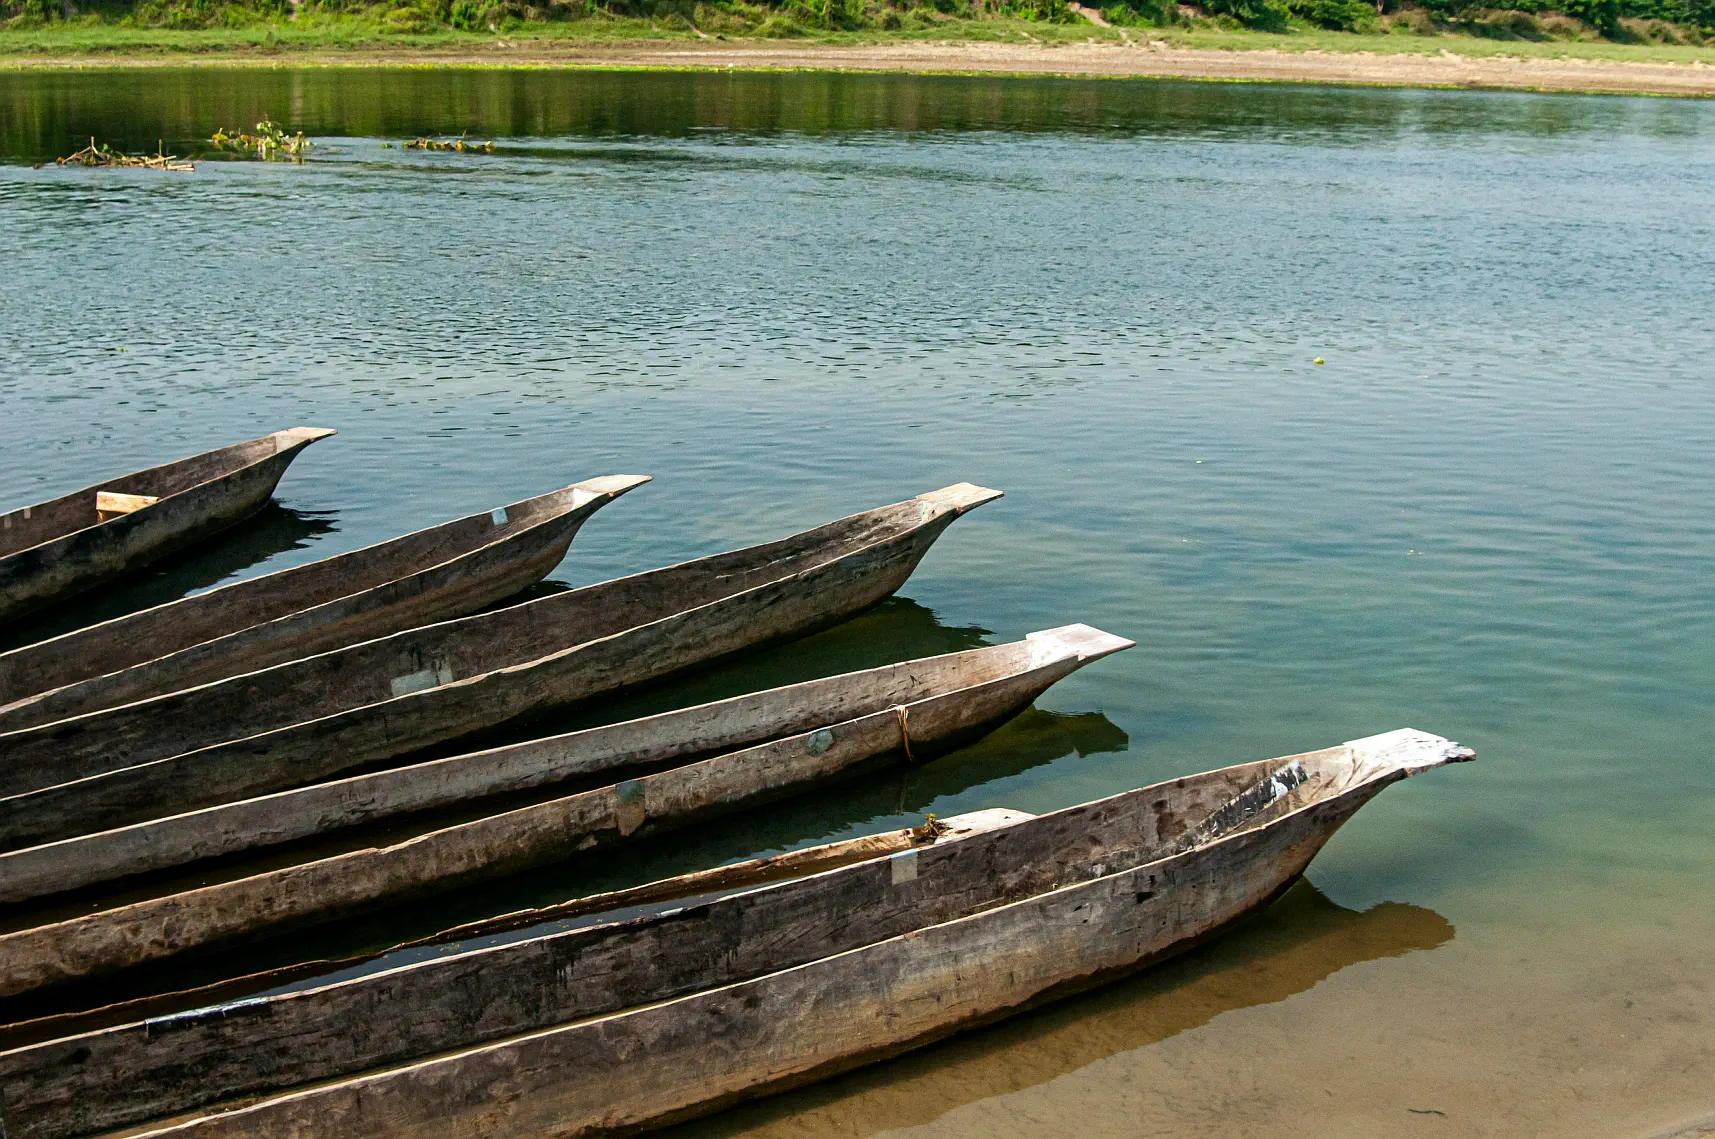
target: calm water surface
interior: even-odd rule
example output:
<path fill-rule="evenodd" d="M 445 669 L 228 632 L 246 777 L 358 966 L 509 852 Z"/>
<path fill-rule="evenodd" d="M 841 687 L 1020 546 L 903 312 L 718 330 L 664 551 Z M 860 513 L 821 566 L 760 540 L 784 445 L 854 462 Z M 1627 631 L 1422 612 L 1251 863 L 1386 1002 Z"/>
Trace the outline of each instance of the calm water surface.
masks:
<path fill-rule="evenodd" d="M 0 76 L 0 493 L 14 507 L 108 475 L 300 422 L 341 430 L 295 462 L 273 513 L 222 548 L 101 598 L 76 621 L 337 552 L 599 473 L 657 476 L 588 524 L 554 579 L 575 585 L 767 538 L 963 479 L 1008 492 L 946 533 L 898 600 L 833 631 L 650 697 L 660 704 L 1005 639 L 1076 620 L 1136 638 L 1138 648 L 1073 676 L 991 740 L 902 776 L 833 790 L 653 845 L 620 871 L 570 864 L 423 912 L 386 915 L 331 940 L 394 939 L 468 913 L 991 805 L 1041 812 L 1173 775 L 1414 725 L 1474 745 L 1480 760 L 1388 791 L 1335 838 L 1297 891 L 1250 928 L 1137 980 L 877 1068 L 686 1127 L 684 1135 L 1652 1135 L 1715 1113 L 1714 597 L 1715 104 L 1674 101 L 1004 79 L 709 75 L 159 71 Z M 89 137 L 195 155 L 213 127 L 248 125 L 265 112 L 318 137 L 303 166 L 207 161 L 187 175 L 54 168 Z M 496 157 L 405 153 L 387 141 L 460 130 L 501 141 Z"/>

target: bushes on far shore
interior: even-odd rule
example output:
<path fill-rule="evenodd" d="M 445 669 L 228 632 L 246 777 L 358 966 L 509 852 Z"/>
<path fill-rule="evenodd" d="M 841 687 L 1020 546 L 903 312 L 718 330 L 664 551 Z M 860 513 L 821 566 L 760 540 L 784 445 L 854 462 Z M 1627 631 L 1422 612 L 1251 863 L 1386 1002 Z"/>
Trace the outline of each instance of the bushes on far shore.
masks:
<path fill-rule="evenodd" d="M 1174 4 L 1158 5 L 1149 0 L 1120 0 L 1102 9 L 1103 16 L 1111 23 L 1127 27 L 1190 25 L 1200 16 L 1226 26 L 1285 32 L 1295 21 L 1326 29 L 1359 32 L 1378 30 L 1380 14 L 1368 0 L 1204 0 L 1199 10 Z"/>
<path fill-rule="evenodd" d="M 828 30 L 925 29 L 955 21 L 998 17 L 1075 25 L 1083 20 L 1064 0 L 0 0 L 0 26 L 39 26 L 64 21 L 123 26 L 175 28 L 240 27 L 289 19 L 358 21 L 382 32 L 421 33 L 444 29 L 478 31 L 538 23 L 643 19 L 664 27 L 718 34 L 793 36 Z"/>
<path fill-rule="evenodd" d="M 1581 39 L 1594 35 L 1624 42 L 1702 43 L 1715 35 L 1715 0 L 1515 0 L 1515 6 L 1499 9 L 1473 0 L 1379 0 L 1202 0 L 1200 7 L 1189 7 L 1166 0 L 1114 0 L 1101 10 L 1108 22 L 1123 26 L 1167 26 L 1193 23 L 1201 16 L 1229 26 L 1281 32 L 1297 24 L 1342 31 L 1431 34 L 1460 33 L 1505 40 Z"/>
<path fill-rule="evenodd" d="M 493 31 L 534 23 L 642 19 L 661 27 L 720 34 L 785 37 L 830 30 L 930 30 L 957 21 L 1002 17 L 1052 23 L 1077 23 L 1083 18 L 1064 0 L 0 0 L 0 24 L 31 26 L 72 19 L 94 23 L 173 28 L 240 27 L 292 19 L 357 21 L 380 32 L 419 33 L 445 29 Z M 1195 6 L 1171 0 L 1107 0 L 1100 12 L 1108 22 L 1124 27 L 1217 26 L 1284 32 L 1295 27 L 1404 34 L 1458 33 L 1513 40 L 1583 39 L 1598 36 L 1626 42 L 1703 43 L 1715 36 L 1715 0 L 1516 0 L 1506 9 L 1488 8 L 1476 0 L 1202 0 Z"/>

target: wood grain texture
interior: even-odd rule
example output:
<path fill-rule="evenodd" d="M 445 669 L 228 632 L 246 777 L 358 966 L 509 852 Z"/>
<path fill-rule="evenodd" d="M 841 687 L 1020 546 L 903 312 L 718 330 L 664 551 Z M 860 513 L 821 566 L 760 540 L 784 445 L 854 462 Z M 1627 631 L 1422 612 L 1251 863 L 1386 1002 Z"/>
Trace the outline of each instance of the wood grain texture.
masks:
<path fill-rule="evenodd" d="M 0 735 L 0 849 L 12 849 L 300 785 L 674 672 L 843 619 L 894 593 L 953 519 L 999 493 L 972 487 L 960 502 L 918 499 L 849 517 L 791 538 L 547 597 L 529 603 L 398 634 L 151 700 Z"/>
<path fill-rule="evenodd" d="M 646 480 L 647 476 L 616 475 L 597 478 L 365 548 L 248 579 L 0 654 L 0 732 L 8 732 L 187 688 L 422 625 L 468 614 L 512 595 L 541 579 L 561 561 L 581 525 L 597 510 Z"/>
<path fill-rule="evenodd" d="M 206 538 L 245 519 L 265 506 L 292 459 L 308 444 L 335 433 L 328 429 L 297 427 L 117 478 L 56 499 L 0 515 L 0 619 L 14 619 L 113 579 Z M 100 492 L 156 497 L 157 502 L 105 520 L 99 517 L 95 499 Z"/>
<path fill-rule="evenodd" d="M 803 732 L 1072 658 L 1088 661 L 1129 646 L 1130 642 L 1080 625 L 1030 634 L 1025 640 L 828 677 L 643 718 L 342 779 L 151 820 L 0 854 L 0 903 L 22 902 L 122 878 L 341 830 L 598 773 L 650 767 Z"/>
<path fill-rule="evenodd" d="M 0 935 L 0 996 L 11 996 L 275 930 L 324 921 L 361 907 L 460 886 L 627 839 L 656 833 L 802 790 L 818 782 L 859 774 L 880 761 L 903 761 L 902 718 L 892 706 L 877 711 L 639 778 L 424 832 L 383 847 L 366 848 Z M 997 655 L 991 679 L 948 687 L 905 705 L 913 749 L 921 756 L 969 738 L 1014 715 L 1055 682 L 1087 662 L 1130 645 L 1118 637 L 1091 651 L 1072 642 L 1039 644 L 1022 661 Z"/>
<path fill-rule="evenodd" d="M 1007 820 L 920 848 L 633 921 L 554 934 L 313 989 L 90 1034 L 0 1054 L 0 1082 L 14 1135 L 51 1139 L 118 1127 L 225 1098 L 219 1108 L 126 1134 L 218 1136 L 587 1136 L 655 1126 L 878 1058 L 1133 970 L 1209 935 L 1276 896 L 1353 813 L 1392 781 L 1471 754 L 1425 733 L 1404 732 L 1168 782 L 1036 818 Z M 1178 844 L 1217 815 L 1233 829 L 1185 850 Z M 410 1051 L 438 1048 L 440 1053 L 408 1062 Z M 339 1074 L 367 1064 L 372 1071 L 342 1080 Z M 303 1086 L 247 1103 L 298 1080 Z"/>
<path fill-rule="evenodd" d="M 160 500 L 158 496 L 148 495 L 123 494 L 110 491 L 96 491 L 95 508 L 99 521 L 105 521 L 109 517 L 126 514 L 143 507 L 153 505 Z"/>

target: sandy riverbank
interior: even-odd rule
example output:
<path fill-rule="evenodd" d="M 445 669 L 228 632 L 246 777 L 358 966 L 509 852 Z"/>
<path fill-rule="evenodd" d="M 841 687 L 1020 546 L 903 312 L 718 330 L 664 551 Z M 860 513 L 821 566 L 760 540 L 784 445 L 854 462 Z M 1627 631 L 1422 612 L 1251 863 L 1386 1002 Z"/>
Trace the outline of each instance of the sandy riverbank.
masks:
<path fill-rule="evenodd" d="M 869 1069 L 664 1133 L 661 1139 L 1040 1139 L 1063 1135 L 1101 1139 L 1711 1139 L 1715 997 L 1698 968 L 1711 930 L 1705 914 L 1666 914 L 1599 931 L 1586 926 L 1486 928 L 1481 920 L 1459 931 L 1433 910 L 1387 902 L 1357 914 L 1299 889 L 1271 919 L 1127 982 Z"/>
<path fill-rule="evenodd" d="M 1123 44 L 1093 42 L 1069 44 L 913 41 L 855 45 L 752 41 L 590 43 L 541 40 L 501 41 L 479 48 L 320 51 L 137 55 L 128 54 L 15 58 L 3 61 L 9 67 L 213 65 L 310 66 L 343 65 L 494 66 L 788 69 L 1062 75 L 1425 87 L 1455 87 L 1715 97 L 1715 67 L 1701 62 L 1679 63 L 1558 58 L 1413 54 L 1206 50 L 1151 43 L 1134 34 Z"/>

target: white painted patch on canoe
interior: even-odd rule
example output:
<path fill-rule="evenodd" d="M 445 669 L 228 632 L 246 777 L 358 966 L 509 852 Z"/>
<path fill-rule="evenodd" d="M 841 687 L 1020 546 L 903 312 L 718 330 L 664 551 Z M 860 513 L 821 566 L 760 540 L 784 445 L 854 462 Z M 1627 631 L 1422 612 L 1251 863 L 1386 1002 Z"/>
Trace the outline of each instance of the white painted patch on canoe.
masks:
<path fill-rule="evenodd" d="M 394 698 L 440 686 L 452 682 L 455 678 L 451 665 L 443 662 L 436 662 L 428 668 L 393 678 L 390 683 L 390 690 Z"/>

